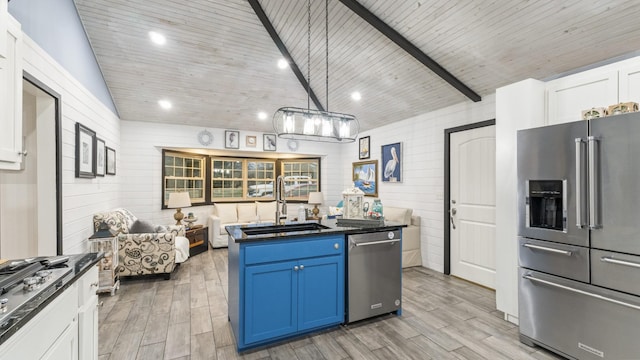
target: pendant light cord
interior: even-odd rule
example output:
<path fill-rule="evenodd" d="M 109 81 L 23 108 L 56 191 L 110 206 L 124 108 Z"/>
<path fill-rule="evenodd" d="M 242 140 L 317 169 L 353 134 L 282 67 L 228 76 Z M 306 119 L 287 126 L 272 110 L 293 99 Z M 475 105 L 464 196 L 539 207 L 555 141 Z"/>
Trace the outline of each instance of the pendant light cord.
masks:
<path fill-rule="evenodd" d="M 325 0 L 325 41 L 326 49 L 325 47 L 326 62 L 325 67 L 326 65 L 326 110 L 328 113 L 329 109 L 329 94 L 328 96 L 329 90 L 329 59 L 328 61 L 329 51 L 328 36 L 329 32 L 328 27 L 328 0 Z"/>
<path fill-rule="evenodd" d="M 308 100 L 307 108 L 309 111 L 310 107 L 310 52 L 311 34 L 310 36 L 311 28 L 311 0 L 308 0 L 308 32 L 307 43 L 308 47 L 307 62 L 307 88 Z"/>

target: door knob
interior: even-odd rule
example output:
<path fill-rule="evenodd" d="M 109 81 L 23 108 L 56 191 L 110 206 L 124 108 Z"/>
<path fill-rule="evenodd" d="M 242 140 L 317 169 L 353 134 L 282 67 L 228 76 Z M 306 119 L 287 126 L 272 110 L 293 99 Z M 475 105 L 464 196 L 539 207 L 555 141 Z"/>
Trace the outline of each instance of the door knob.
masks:
<path fill-rule="evenodd" d="M 299 269 L 299 267 L 298 266 L 294 266 L 293 270 L 296 271 L 300 270 Z"/>
<path fill-rule="evenodd" d="M 454 215 L 456 215 L 457 211 L 457 210 L 456 208 L 452 208 L 451 210 L 451 214 Z"/>
<path fill-rule="evenodd" d="M 300 265 L 300 270 L 304 270 L 304 265 Z"/>

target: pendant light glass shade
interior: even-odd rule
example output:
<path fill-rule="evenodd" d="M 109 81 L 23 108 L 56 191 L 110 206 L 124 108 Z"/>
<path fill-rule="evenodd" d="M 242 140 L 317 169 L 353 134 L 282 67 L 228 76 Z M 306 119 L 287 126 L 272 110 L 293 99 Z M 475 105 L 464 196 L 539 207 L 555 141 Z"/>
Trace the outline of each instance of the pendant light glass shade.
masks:
<path fill-rule="evenodd" d="M 278 136 L 282 138 L 329 142 L 354 142 L 358 136 L 359 128 L 359 124 L 357 120 L 353 115 L 292 107 L 285 107 L 277 110 L 273 118 L 273 123 L 274 129 Z"/>

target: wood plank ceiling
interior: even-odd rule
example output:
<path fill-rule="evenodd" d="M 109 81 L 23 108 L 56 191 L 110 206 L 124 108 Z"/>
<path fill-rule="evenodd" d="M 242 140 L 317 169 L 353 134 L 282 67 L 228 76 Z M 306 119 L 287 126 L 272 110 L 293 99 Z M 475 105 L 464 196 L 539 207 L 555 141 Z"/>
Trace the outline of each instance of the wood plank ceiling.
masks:
<path fill-rule="evenodd" d="M 122 120 L 161 122 L 253 131 L 272 132 L 271 116 L 278 108 L 286 106 L 307 107 L 307 93 L 290 69 L 278 69 L 277 62 L 282 56 L 246 0 L 193 0 L 180 2 L 165 0 L 74 0 Z M 639 1 L 520 0 L 464 1 L 438 0 L 399 1 L 359 0 L 360 4 L 381 19 L 479 95 L 492 94 L 496 88 L 531 77 L 541 79 L 640 50 L 640 5 Z M 472 101 L 443 80 L 337 0 L 329 0 L 329 110 L 357 115 L 362 131 L 455 104 Z M 307 76 L 307 1 L 259 0 L 260 4 L 302 72 Z M 327 109 L 325 66 L 325 1 L 312 0 L 311 17 L 310 84 L 322 104 Z M 160 47 L 149 42 L 148 31 L 158 31 L 167 36 L 167 44 Z M 158 99 L 169 99 L 173 104 L 171 111 L 162 111 L 157 104 Z M 362 100 L 356 103 L 349 96 L 354 90 L 362 93 Z M 269 120 L 258 120 L 256 115 L 260 110 L 269 113 Z"/>

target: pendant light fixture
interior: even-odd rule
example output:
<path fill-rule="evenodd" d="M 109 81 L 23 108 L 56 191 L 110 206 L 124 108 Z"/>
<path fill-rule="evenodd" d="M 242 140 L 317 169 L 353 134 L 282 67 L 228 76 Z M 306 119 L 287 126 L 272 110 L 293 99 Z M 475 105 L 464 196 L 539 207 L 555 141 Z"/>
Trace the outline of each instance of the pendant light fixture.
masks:
<path fill-rule="evenodd" d="M 329 142 L 354 142 L 358 136 L 359 128 L 358 120 L 353 115 L 329 111 L 329 73 L 328 50 L 328 0 L 325 0 L 325 38 L 326 72 L 326 110 L 320 110 L 310 109 L 310 63 L 311 23 L 311 0 L 308 0 L 308 35 L 307 40 L 308 44 L 307 59 L 307 108 L 289 107 L 284 107 L 277 110 L 273 118 L 274 129 L 278 136 L 282 138 Z"/>

